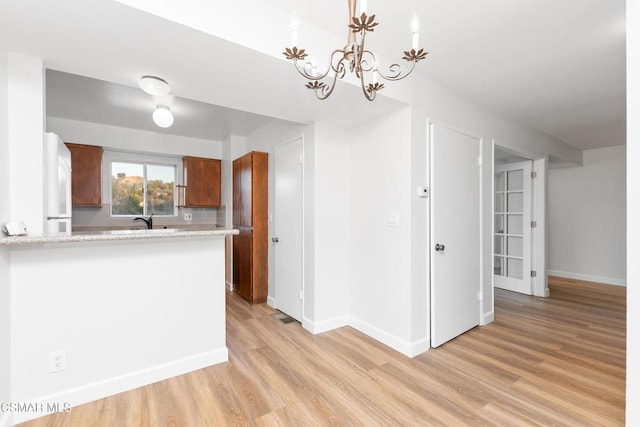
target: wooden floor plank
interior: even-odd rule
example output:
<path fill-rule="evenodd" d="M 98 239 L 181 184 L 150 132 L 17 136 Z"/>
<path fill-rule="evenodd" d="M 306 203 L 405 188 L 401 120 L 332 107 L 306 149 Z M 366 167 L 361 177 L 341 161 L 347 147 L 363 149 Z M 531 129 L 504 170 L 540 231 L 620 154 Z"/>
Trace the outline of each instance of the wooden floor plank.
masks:
<path fill-rule="evenodd" d="M 265 304 L 251 305 L 233 293 L 227 293 L 227 343 L 230 361 L 73 408 L 71 412 L 55 414 L 25 423 L 21 427 L 66 426 L 290 426 L 491 425 L 538 426 L 559 425 L 624 426 L 626 342 L 626 288 L 551 277 L 549 298 L 539 298 L 495 289 L 495 321 L 487 326 L 475 328 L 450 342 L 410 359 L 353 329 L 346 327 L 315 336 L 306 331 L 296 322 L 286 324 L 272 316 L 277 312 Z"/>

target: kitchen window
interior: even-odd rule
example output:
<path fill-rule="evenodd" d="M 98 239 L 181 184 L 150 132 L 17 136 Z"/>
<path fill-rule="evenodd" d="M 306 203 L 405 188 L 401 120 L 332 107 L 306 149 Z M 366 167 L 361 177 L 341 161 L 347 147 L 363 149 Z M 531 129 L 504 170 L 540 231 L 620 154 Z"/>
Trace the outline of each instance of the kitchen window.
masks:
<path fill-rule="evenodd" d="M 105 165 L 109 175 L 108 180 L 108 190 L 112 217 L 145 216 L 177 216 L 176 209 L 177 192 L 176 190 L 178 171 L 181 164 L 181 159 L 170 158 L 115 152 L 105 153 Z"/>

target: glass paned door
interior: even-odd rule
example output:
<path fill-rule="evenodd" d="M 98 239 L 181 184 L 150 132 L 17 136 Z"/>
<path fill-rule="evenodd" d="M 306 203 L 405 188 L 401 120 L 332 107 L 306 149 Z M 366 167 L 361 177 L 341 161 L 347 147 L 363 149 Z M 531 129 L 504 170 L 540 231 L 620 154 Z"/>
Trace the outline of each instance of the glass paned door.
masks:
<path fill-rule="evenodd" d="M 531 294 L 530 268 L 531 264 L 531 209 L 532 187 L 531 177 L 532 161 L 495 165 L 494 196 L 494 283 L 496 287 L 527 294 Z"/>

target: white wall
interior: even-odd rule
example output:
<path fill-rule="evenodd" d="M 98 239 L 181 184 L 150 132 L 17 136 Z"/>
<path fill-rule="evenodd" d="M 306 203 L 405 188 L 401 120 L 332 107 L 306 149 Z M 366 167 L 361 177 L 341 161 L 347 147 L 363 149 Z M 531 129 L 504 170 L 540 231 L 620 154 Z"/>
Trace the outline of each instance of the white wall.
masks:
<path fill-rule="evenodd" d="M 412 230 L 411 199 L 414 194 L 412 190 L 411 149 L 411 110 L 407 108 L 378 121 L 368 123 L 353 130 L 351 146 L 349 173 L 350 194 L 349 273 L 349 292 L 351 325 L 386 344 L 407 354 L 412 353 L 412 260 L 411 248 Z M 388 225 L 389 218 L 394 216 L 399 219 L 399 227 Z"/>
<path fill-rule="evenodd" d="M 317 122 L 315 126 L 314 161 L 314 227 L 315 244 L 313 257 L 314 271 L 314 327 L 313 331 L 317 333 L 347 324 L 351 298 L 349 290 L 351 286 L 350 275 L 350 230 L 352 225 L 350 221 L 350 212 L 353 206 L 350 178 L 353 159 L 351 155 L 351 133 L 326 123 Z"/>
<path fill-rule="evenodd" d="M 549 170 L 549 274 L 578 279 L 621 285 L 626 285 L 626 163 L 625 146 L 617 146 L 584 151 L 583 167 L 556 169 Z"/>
<path fill-rule="evenodd" d="M 68 243 L 14 246 L 10 250 L 11 261 L 12 401 L 68 402 L 75 405 L 107 396 L 227 360 L 225 335 L 224 258 L 224 239 L 220 236 L 210 237 Z M 49 352 L 65 349 L 67 370 L 49 374 Z M 39 414 L 16 413 L 16 422 Z M 155 265 L 148 265 L 151 258 Z"/>
<path fill-rule="evenodd" d="M 44 79 L 42 59 L 9 52 L 8 61 L 8 134 L 11 186 L 9 198 L 10 214 L 12 221 L 23 220 L 30 234 L 42 234 L 44 209 L 43 198 L 43 163 L 44 99 Z"/>
<path fill-rule="evenodd" d="M 0 47 L 0 182 L 3 187 L 0 191 L 0 224 L 10 221 L 23 220 L 30 234 L 40 234 L 43 229 L 43 177 L 42 173 L 43 157 L 43 82 L 42 60 L 6 51 Z M 1 248 L 0 253 L 0 401 L 9 401 L 13 396 L 12 387 L 16 384 L 12 372 L 12 353 L 15 348 L 12 342 L 14 333 L 11 328 L 11 299 L 13 295 L 13 285 L 10 272 L 10 255 L 7 248 Z M 0 413 L 0 425 L 9 425 L 13 420 L 12 414 Z"/>
<path fill-rule="evenodd" d="M 10 401 L 11 384 L 10 375 L 10 292 L 9 267 L 9 255 L 8 248 L 4 247 L 0 249 L 0 402 Z M 4 201 L 0 205 L 0 225 L 10 220 L 10 207 L 8 202 L 10 198 L 9 147 L 8 138 L 8 53 L 0 46 L 0 184 L 0 200 Z M 10 414 L 0 414 L 0 426 L 8 425 Z"/>
<path fill-rule="evenodd" d="M 411 136 L 411 160 L 412 182 L 411 187 L 413 191 L 411 199 L 412 210 L 411 215 L 411 263 L 412 285 L 411 309 L 412 315 L 411 336 L 416 352 L 420 351 L 420 343 L 422 343 L 422 350 L 426 350 L 429 346 L 430 330 L 429 278 L 430 274 L 429 230 L 430 210 L 429 198 L 417 197 L 418 187 L 429 187 L 428 152 L 427 137 L 428 131 L 424 112 L 411 108 L 411 123 L 412 127 Z"/>
<path fill-rule="evenodd" d="M 640 425 L 640 366 L 640 342 L 635 338 L 640 336 L 640 263 L 640 226 L 637 220 L 640 216 L 640 186 L 636 185 L 640 182 L 640 113 L 640 81 L 637 77 L 640 73 L 640 28 L 637 24 L 640 20 L 640 3 L 636 1 L 626 1 L 627 18 L 627 160 L 627 182 L 631 184 L 627 186 L 627 280 L 629 284 L 627 288 L 627 337 L 634 337 L 627 340 L 626 401 L 626 422 L 629 426 Z"/>
<path fill-rule="evenodd" d="M 46 117 L 46 130 L 57 134 L 66 142 L 106 147 L 123 150 L 150 153 L 160 153 L 169 155 L 182 156 L 188 155 L 192 156 L 222 159 L 222 141 L 214 141 L 178 136 L 94 123 L 51 117 Z"/>

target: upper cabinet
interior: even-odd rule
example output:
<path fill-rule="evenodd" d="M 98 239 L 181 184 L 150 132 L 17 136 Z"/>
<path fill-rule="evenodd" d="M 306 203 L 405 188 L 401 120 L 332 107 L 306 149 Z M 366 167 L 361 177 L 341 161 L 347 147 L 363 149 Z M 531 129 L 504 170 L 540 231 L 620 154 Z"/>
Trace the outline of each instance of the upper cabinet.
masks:
<path fill-rule="evenodd" d="M 184 177 L 184 183 L 186 187 L 185 198 L 185 207 L 217 207 L 221 205 L 221 161 L 216 159 L 212 159 L 196 157 L 183 157 Z"/>
<path fill-rule="evenodd" d="M 65 143 L 71 152 L 72 172 L 72 206 L 97 207 L 102 207 L 102 170 L 101 172 L 103 147 L 69 143 Z"/>

